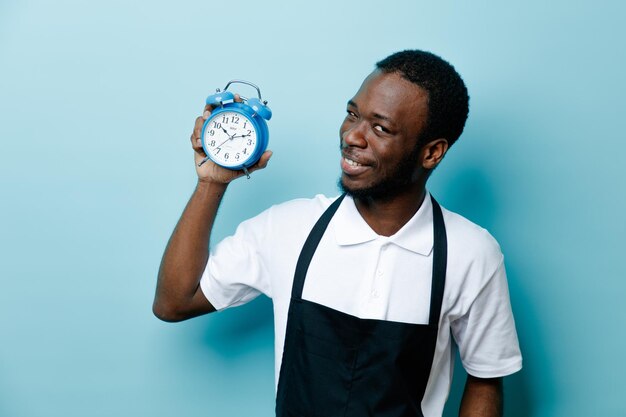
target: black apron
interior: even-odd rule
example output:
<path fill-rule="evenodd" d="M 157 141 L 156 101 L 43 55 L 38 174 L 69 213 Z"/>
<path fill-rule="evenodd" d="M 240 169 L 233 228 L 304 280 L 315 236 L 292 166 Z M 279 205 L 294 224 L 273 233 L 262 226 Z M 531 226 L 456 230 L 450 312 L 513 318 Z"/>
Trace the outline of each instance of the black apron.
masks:
<path fill-rule="evenodd" d="M 314 226 L 304 245 L 297 263 L 288 315 L 286 335 L 277 393 L 276 417 L 296 416 L 301 417 L 423 417 L 421 405 L 432 365 L 436 343 L 445 282 L 447 258 L 447 239 L 441 209 L 432 196 L 434 235 L 432 283 L 428 324 L 415 324 L 359 318 L 301 298 L 308 266 L 330 221 L 343 199 L 344 194 L 328 208 Z"/>

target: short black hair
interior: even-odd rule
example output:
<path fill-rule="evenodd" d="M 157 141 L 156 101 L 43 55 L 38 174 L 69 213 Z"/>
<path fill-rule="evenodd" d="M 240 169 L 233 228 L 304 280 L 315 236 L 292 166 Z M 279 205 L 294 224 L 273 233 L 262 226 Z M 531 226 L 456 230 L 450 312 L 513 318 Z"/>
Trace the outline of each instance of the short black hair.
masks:
<path fill-rule="evenodd" d="M 426 129 L 422 134 L 419 143 L 420 148 L 429 141 L 439 138 L 446 138 L 450 147 L 458 139 L 462 132 L 469 112 L 469 97 L 467 89 L 461 77 L 451 64 L 434 54 L 429 52 L 418 50 L 406 50 L 395 53 L 376 63 L 377 69 L 385 73 L 399 73 L 402 77 L 424 89 L 428 94 L 428 119 Z"/>

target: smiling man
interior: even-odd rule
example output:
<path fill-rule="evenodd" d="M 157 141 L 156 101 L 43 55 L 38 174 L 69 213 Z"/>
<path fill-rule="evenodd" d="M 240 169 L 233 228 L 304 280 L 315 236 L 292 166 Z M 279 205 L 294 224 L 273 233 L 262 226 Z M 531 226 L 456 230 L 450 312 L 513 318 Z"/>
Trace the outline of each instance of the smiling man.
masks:
<path fill-rule="evenodd" d="M 426 182 L 463 130 L 468 111 L 468 95 L 464 83 L 453 67 L 436 55 L 421 51 L 402 51 L 380 61 L 348 104 L 346 117 L 340 128 L 341 169 L 340 186 L 344 194 L 334 199 L 321 196 L 282 203 L 240 224 L 235 234 L 219 243 L 209 255 L 209 238 L 217 210 L 229 182 L 243 174 L 209 163 L 197 168 L 198 184 L 166 248 L 159 273 L 153 312 L 164 321 L 177 321 L 246 303 L 262 293 L 271 298 L 274 304 L 277 399 L 276 416 L 326 416 L 441 417 L 452 379 L 452 344 L 456 342 L 468 376 L 459 416 L 502 416 L 502 378 L 521 369 L 521 356 L 511 310 L 502 253 L 491 234 L 466 219 L 441 207 L 426 189 Z M 199 139 L 201 128 L 212 108 L 207 108 L 197 120 L 191 139 L 197 164 L 205 158 Z M 254 169 L 265 168 L 272 153 L 267 151 Z"/>

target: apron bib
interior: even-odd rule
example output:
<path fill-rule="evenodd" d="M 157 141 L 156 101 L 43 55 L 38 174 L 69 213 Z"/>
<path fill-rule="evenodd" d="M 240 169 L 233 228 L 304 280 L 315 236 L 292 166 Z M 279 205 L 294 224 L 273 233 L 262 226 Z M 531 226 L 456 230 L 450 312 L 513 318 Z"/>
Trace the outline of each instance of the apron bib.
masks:
<path fill-rule="evenodd" d="M 416 324 L 359 318 L 301 298 L 308 267 L 317 247 L 329 223 L 346 194 L 344 194 L 327 209 L 314 226 L 305 243 L 297 263 L 288 315 L 286 335 L 277 393 L 276 417 L 423 417 L 421 405 L 433 362 L 444 290 L 447 259 L 447 238 L 441 208 L 432 196 L 434 238 L 432 284 L 428 324 Z"/>

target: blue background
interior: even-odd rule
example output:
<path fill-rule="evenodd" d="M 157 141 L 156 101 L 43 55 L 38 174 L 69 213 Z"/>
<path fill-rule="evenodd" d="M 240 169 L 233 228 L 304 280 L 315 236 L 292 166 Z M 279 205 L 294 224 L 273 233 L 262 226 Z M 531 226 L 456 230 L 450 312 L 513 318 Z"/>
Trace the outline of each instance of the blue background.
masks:
<path fill-rule="evenodd" d="M 499 241 L 506 256 L 512 301 L 525 360 L 524 370 L 506 380 L 507 416 L 561 417 L 624 416 L 626 325 L 624 257 L 626 225 L 624 106 L 626 65 L 624 17 L 626 9 L 621 2 L 447 2 L 399 1 L 230 2 L 14 1 L 0 2 L 0 277 L 0 417 L 233 415 L 272 416 L 274 388 L 270 300 L 260 299 L 244 307 L 175 325 L 160 322 L 150 313 L 157 271 L 164 246 L 196 182 L 188 136 L 206 95 L 235 77 L 259 83 L 275 115 L 270 123 L 273 158 L 268 169 L 230 186 L 214 235 L 217 240 L 231 233 L 239 222 L 274 204 L 295 197 L 337 193 L 339 127 L 346 105 L 376 61 L 397 50 L 416 47 L 431 50 L 451 61 L 463 76 L 471 93 L 471 114 L 466 130 L 431 180 L 430 189 L 445 206 L 488 228 Z M 454 415 L 464 377 L 458 372 L 446 416 Z"/>

